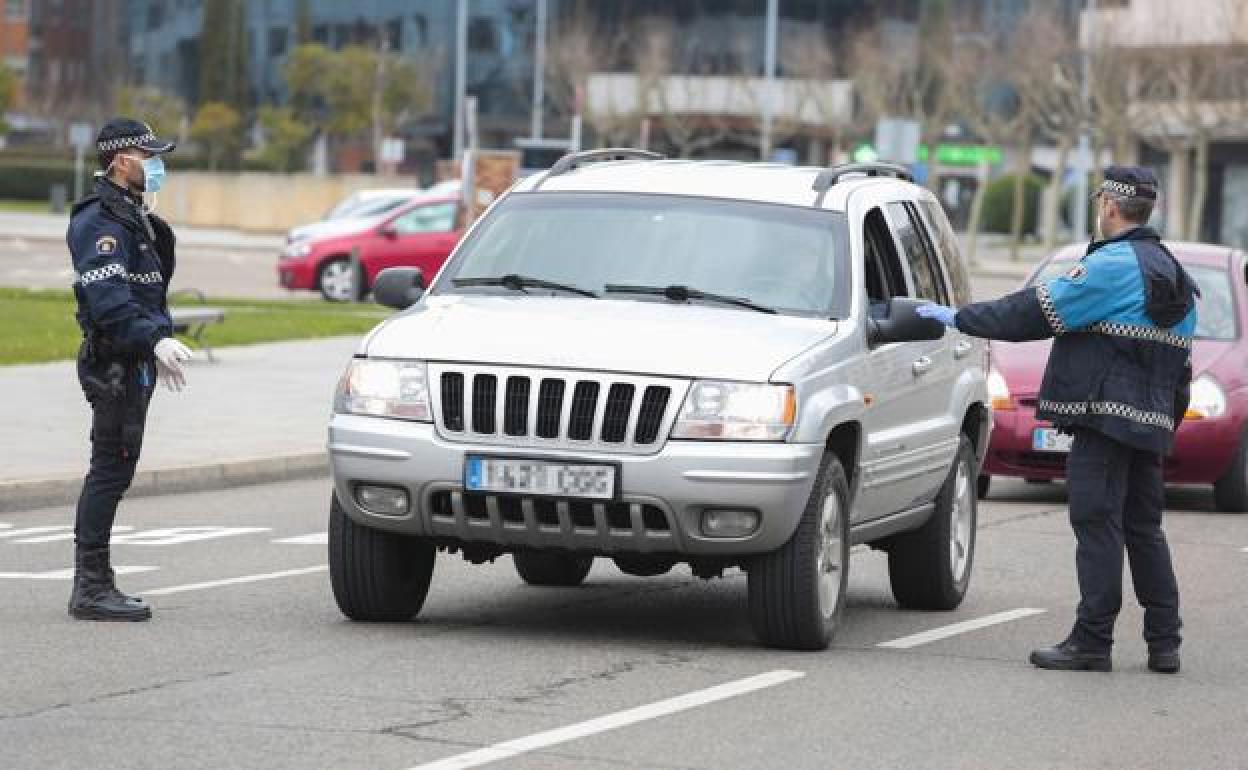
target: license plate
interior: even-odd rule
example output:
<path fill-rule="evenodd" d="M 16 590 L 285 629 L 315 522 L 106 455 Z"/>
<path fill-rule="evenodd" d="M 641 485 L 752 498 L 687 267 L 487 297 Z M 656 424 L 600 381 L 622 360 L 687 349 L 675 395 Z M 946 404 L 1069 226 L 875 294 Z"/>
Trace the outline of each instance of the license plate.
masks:
<path fill-rule="evenodd" d="M 1038 428 L 1033 431 L 1033 450 L 1045 452 L 1058 452 L 1065 453 L 1070 451 L 1073 441 L 1073 437 L 1069 435 L 1060 433 L 1055 429 L 1049 428 Z"/>
<path fill-rule="evenodd" d="M 539 460 L 468 456 L 465 467 L 465 488 L 469 491 L 490 492 L 597 499 L 614 499 L 616 490 L 617 468 L 611 465 L 555 462 Z"/>

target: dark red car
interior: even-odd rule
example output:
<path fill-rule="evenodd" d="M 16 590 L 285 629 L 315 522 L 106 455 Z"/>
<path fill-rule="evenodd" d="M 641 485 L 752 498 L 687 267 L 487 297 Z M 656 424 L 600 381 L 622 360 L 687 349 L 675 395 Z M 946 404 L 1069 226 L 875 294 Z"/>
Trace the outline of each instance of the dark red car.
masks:
<path fill-rule="evenodd" d="M 382 269 L 401 266 L 422 268 L 427 281 L 431 281 L 457 244 L 462 233 L 456 229 L 459 202 L 457 195 L 438 194 L 417 197 L 393 210 L 371 218 L 346 220 L 339 228 L 287 244 L 278 265 L 279 284 L 288 289 L 316 290 L 330 301 L 347 301 L 357 297 L 355 273 L 351 261 L 352 251 L 357 248 L 367 290 Z"/>
<path fill-rule="evenodd" d="M 1248 317 L 1248 278 L 1244 253 L 1222 246 L 1180 242 L 1167 244 L 1201 288 L 1193 356 L 1192 401 L 1165 466 L 1168 483 L 1213 485 L 1218 508 L 1225 511 L 1248 511 L 1248 449 L 1245 445 L 1245 427 L 1248 422 L 1248 345 L 1243 337 Z M 1050 340 L 1021 343 L 991 343 L 993 367 L 987 384 L 994 408 L 995 425 L 979 483 L 981 496 L 987 493 L 991 476 L 1012 476 L 1040 482 L 1064 477 L 1070 437 L 1056 433 L 1050 424 L 1035 419 L 1036 396 L 1049 354 Z M 1026 283 L 1058 277 L 1083 255 L 1084 246 L 1074 244 L 1045 259 Z"/>

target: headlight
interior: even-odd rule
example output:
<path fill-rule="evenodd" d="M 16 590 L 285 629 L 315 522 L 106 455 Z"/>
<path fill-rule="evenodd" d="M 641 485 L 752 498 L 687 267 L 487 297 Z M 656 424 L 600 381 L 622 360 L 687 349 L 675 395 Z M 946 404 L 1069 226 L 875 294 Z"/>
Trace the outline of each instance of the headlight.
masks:
<path fill-rule="evenodd" d="M 1016 406 L 1004 376 L 994 367 L 989 372 L 986 382 L 986 388 L 990 401 L 991 408 L 995 411 L 1005 411 L 1014 410 Z"/>
<path fill-rule="evenodd" d="M 794 386 L 703 381 L 694 383 L 689 393 L 673 430 L 672 438 L 680 439 L 746 440 L 781 441 L 787 437 L 796 417 L 796 399 Z"/>
<path fill-rule="evenodd" d="M 1227 406 L 1225 393 L 1215 379 L 1208 375 L 1203 375 L 1194 381 L 1191 386 L 1191 398 L 1185 417 L 1198 419 L 1222 417 L 1226 412 Z"/>
<path fill-rule="evenodd" d="M 427 422 L 432 420 L 425 363 L 416 361 L 353 359 L 341 380 L 335 401 L 336 412 Z"/>
<path fill-rule="evenodd" d="M 311 253 L 312 247 L 310 241 L 306 240 L 292 242 L 286 248 L 284 254 L 285 258 L 299 258 L 304 257 Z"/>

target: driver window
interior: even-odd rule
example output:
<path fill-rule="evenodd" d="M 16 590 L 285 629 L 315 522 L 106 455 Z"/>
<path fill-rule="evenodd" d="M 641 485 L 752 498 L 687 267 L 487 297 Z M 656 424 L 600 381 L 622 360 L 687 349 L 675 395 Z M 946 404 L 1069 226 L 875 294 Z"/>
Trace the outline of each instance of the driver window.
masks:
<path fill-rule="evenodd" d="M 455 203 L 441 203 L 432 205 L 418 207 L 400 216 L 394 220 L 394 228 L 399 234 L 435 233 L 451 232 L 454 228 L 456 208 Z"/>
<path fill-rule="evenodd" d="M 892 237 L 881 210 L 877 208 L 870 211 L 864 219 L 864 258 L 867 295 L 872 313 L 882 313 L 889 298 L 907 295 L 905 279 Z"/>

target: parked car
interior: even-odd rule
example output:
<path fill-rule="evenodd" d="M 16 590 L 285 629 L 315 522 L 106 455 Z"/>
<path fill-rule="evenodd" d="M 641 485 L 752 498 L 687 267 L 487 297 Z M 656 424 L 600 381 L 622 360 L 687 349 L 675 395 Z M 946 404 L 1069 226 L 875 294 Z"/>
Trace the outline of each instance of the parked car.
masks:
<path fill-rule="evenodd" d="M 439 275 L 405 268 L 384 271 L 373 288 L 377 302 L 404 309 L 368 335 L 342 378 L 328 432 L 334 482 L 329 525 L 331 583 L 340 610 L 352 620 L 407 620 L 421 610 L 439 549 L 481 564 L 509 553 L 522 580 L 538 586 L 576 586 L 587 578 L 595 557 L 609 557 L 625 574 L 659 575 L 684 562 L 702 579 L 736 567 L 748 571 L 748 611 L 759 640 L 786 649 L 824 649 L 842 620 L 851 544 L 864 543 L 887 552 L 892 593 L 906 607 L 949 611 L 960 604 L 970 582 L 977 526 L 974 482 L 990 428 L 986 345 L 916 314 L 920 303 L 967 301 L 968 285 L 951 228 L 937 200 L 898 167 L 878 163 L 823 169 L 717 162 L 667 161 L 647 152 L 611 150 L 571 155 L 505 193 L 476 224 Z"/>
<path fill-rule="evenodd" d="M 379 217 L 422 194 L 419 189 L 379 189 L 358 191 L 345 199 L 328 212 L 322 220 L 292 228 L 288 233 L 286 239 L 287 244 L 313 237 L 320 237 L 336 233 L 349 232 L 353 227 L 357 227 L 357 220 L 365 220 Z"/>
<path fill-rule="evenodd" d="M 1165 466 L 1167 482 L 1179 484 L 1213 484 L 1217 507 L 1225 511 L 1248 511 L 1248 445 L 1244 434 L 1248 419 L 1248 346 L 1243 335 L 1248 317 L 1248 279 L 1244 254 L 1224 246 L 1180 242 L 1167 244 L 1197 283 L 1202 293 L 1197 303 L 1198 321 L 1192 355 L 1194 377 L 1191 403 Z M 988 383 L 996 420 L 979 487 L 982 496 L 988 492 L 991 476 L 1015 476 L 1039 482 L 1063 478 L 1071 439 L 1035 418 L 1036 396 L 1048 357 L 1050 340 L 1019 343 L 991 343 L 993 366 Z M 1083 254 L 1084 246 L 1072 244 L 1046 259 L 1025 283 L 1029 285 L 1065 274 Z"/>
<path fill-rule="evenodd" d="M 348 220 L 320 235 L 287 244 L 278 265 L 279 284 L 287 289 L 319 291 L 325 299 L 332 301 L 351 301 L 371 287 L 378 273 L 386 268 L 398 266 L 418 267 L 428 275 L 436 274 L 462 235 L 457 229 L 459 200 L 457 195 L 443 191 L 414 197 L 393 210 L 377 216 Z M 352 253 L 357 254 L 364 285 L 358 290 L 356 268 L 352 261 Z"/>

